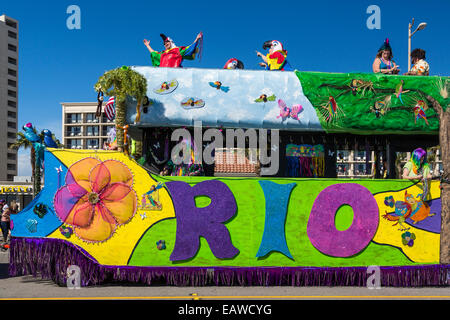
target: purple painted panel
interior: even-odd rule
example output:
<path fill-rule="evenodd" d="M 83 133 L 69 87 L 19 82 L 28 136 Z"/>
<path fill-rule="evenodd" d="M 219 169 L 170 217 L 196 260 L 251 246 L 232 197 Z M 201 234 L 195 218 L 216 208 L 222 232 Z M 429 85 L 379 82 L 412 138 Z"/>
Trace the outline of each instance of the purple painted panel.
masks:
<path fill-rule="evenodd" d="M 171 194 L 174 205 L 177 223 L 176 239 L 173 252 L 170 257 L 170 261 L 175 261 L 186 260 L 194 257 L 198 250 L 200 244 L 199 237 L 202 236 L 206 239 L 215 257 L 221 259 L 234 258 L 240 251 L 232 245 L 230 234 L 224 223 L 235 215 L 237 208 L 236 202 L 233 194 L 226 184 L 217 180 L 210 180 L 201 182 L 192 187 L 187 183 L 179 181 L 167 182 L 166 185 Z M 211 202 L 207 207 L 197 208 L 194 198 L 198 196 L 206 196 L 210 198 Z"/>
<path fill-rule="evenodd" d="M 314 202 L 307 225 L 307 233 L 310 240 L 314 247 L 325 254 L 336 257 L 347 257 L 355 255 L 365 248 L 372 239 L 378 227 L 379 219 L 379 211 L 377 203 L 372 194 L 367 188 L 358 184 L 350 183 L 343 183 L 329 186 L 320 193 Z M 354 214 L 352 225 L 346 231 L 340 231 L 336 229 L 335 222 L 335 214 L 342 205 L 348 205 L 352 207 Z"/>

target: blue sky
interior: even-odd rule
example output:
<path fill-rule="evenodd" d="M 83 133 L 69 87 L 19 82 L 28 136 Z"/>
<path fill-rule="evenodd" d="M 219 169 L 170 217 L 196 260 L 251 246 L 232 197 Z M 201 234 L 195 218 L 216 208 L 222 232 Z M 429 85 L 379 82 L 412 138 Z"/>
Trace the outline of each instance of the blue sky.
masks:
<path fill-rule="evenodd" d="M 355 0 L 289 1 L 280 3 L 275 1 L 136 1 L 87 1 L 83 0 L 59 1 L 18 1 L 3 1 L 0 12 L 18 20 L 20 24 L 19 41 L 19 127 L 30 121 L 40 129 L 48 128 L 61 138 L 61 102 L 75 102 L 96 101 L 96 93 L 92 87 L 103 72 L 124 65 L 151 65 L 149 54 L 142 42 L 144 38 L 150 39 L 153 49 L 162 50 L 161 32 L 174 39 L 176 45 L 189 45 L 200 30 L 204 32 L 204 48 L 202 61 L 186 61 L 183 67 L 208 68 L 221 68 L 229 58 L 235 57 L 243 61 L 246 69 L 260 69 L 257 64 L 260 60 L 254 50 L 262 51 L 262 42 L 275 39 L 281 41 L 288 52 L 288 59 L 293 67 L 305 71 L 340 72 L 370 72 L 374 56 L 386 37 L 390 39 L 395 61 L 399 64 L 402 72 L 407 72 L 407 40 L 408 24 L 414 16 L 416 25 L 424 20 L 429 26 L 415 34 L 412 40 L 412 48 L 420 47 L 426 50 L 432 75 L 450 75 L 450 59 L 446 58 L 450 49 L 448 15 L 450 8 L 450 0 L 408 1 Z M 69 30 L 66 25 L 68 5 L 79 5 L 81 12 L 81 30 Z M 370 15 L 366 11 L 370 5 L 377 5 L 381 11 L 381 29 L 367 29 L 366 22 Z M 30 175 L 28 154 L 20 152 L 19 175 Z"/>

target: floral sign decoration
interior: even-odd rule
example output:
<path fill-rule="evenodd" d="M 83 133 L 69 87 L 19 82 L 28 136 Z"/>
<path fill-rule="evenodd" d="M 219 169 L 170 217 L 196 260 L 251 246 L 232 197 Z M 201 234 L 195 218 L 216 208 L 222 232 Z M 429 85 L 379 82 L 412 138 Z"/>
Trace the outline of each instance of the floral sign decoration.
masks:
<path fill-rule="evenodd" d="M 90 157 L 80 160 L 69 167 L 65 180 L 65 185 L 56 192 L 54 199 L 54 206 L 56 214 L 65 225 L 73 227 L 74 233 L 82 240 L 88 242 L 103 242 L 112 237 L 118 226 L 128 223 L 135 214 L 137 207 L 137 196 L 132 187 L 133 183 L 133 175 L 127 166 L 116 160 L 109 160 L 103 161 Z"/>

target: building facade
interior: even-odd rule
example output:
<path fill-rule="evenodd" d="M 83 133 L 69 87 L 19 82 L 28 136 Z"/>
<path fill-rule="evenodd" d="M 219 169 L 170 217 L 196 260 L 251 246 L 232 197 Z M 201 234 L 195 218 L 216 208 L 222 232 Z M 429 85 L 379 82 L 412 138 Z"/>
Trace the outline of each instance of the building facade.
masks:
<path fill-rule="evenodd" d="M 18 118 L 18 70 L 19 26 L 18 21 L 2 14 L 0 17 L 0 138 L 0 181 L 12 181 L 17 174 L 17 151 L 9 150 L 9 146 L 14 143 L 16 139 Z"/>
<path fill-rule="evenodd" d="M 102 149 L 104 143 L 107 139 L 107 135 L 109 130 L 114 127 L 114 121 L 109 121 L 103 112 L 100 119 L 95 117 L 97 106 L 97 102 L 81 102 L 79 103 L 61 103 L 63 109 L 62 116 L 62 142 L 65 149 Z"/>

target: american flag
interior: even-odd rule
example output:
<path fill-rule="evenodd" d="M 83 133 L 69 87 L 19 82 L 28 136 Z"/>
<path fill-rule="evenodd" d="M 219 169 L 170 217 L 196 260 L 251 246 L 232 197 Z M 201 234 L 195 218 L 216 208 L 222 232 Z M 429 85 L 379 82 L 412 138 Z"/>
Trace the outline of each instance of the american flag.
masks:
<path fill-rule="evenodd" d="M 107 103 L 106 103 L 104 111 L 109 121 L 110 119 L 110 121 L 114 120 L 115 116 L 115 99 L 114 97 L 110 97 Z"/>

